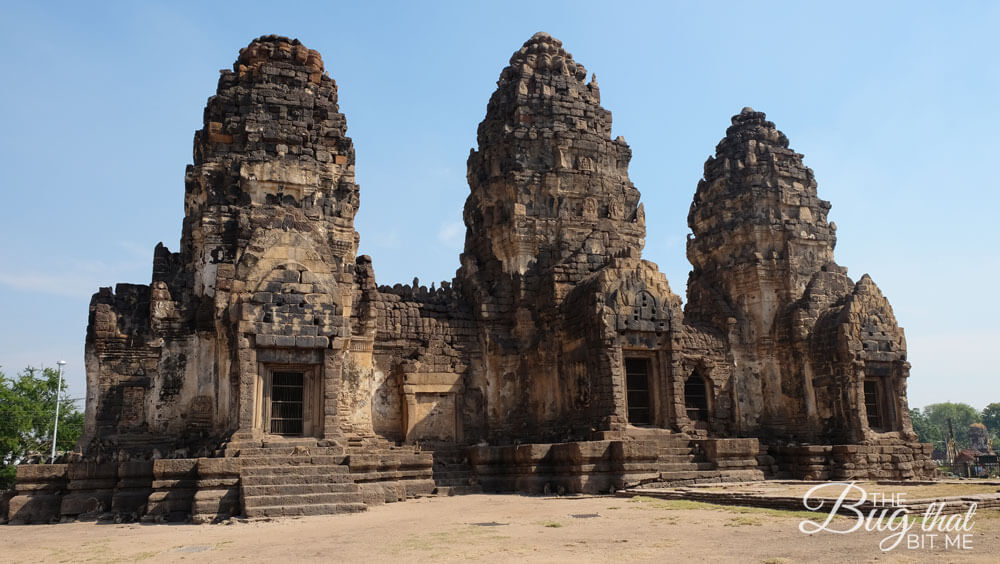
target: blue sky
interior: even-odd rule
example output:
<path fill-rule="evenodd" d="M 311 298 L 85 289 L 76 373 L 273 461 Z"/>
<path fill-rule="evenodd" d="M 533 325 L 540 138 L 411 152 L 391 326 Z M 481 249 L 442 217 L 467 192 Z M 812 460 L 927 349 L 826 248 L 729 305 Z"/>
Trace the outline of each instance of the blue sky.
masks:
<path fill-rule="evenodd" d="M 451 280 L 465 236 L 460 213 L 466 197 L 465 162 L 497 78 L 513 52 L 537 30 L 551 33 L 599 79 L 603 105 L 614 114 L 613 136 L 623 135 L 634 150 L 630 176 L 643 195 L 648 231 L 644 256 L 665 271 L 675 293 L 684 295 L 689 265 L 685 259 L 686 215 L 705 160 L 723 135 L 731 117 L 746 105 L 767 113 L 818 176 L 820 197 L 832 201 L 831 219 L 838 224 L 837 260 L 855 280 L 868 271 L 888 296 L 907 335 L 912 369 L 909 387 L 911 406 L 962 400 L 979 408 L 1000 399 L 1000 366 L 992 355 L 1000 342 L 1000 312 L 995 293 L 1000 275 L 997 233 L 1000 65 L 996 62 L 1000 4 L 987 2 L 684 3 L 528 2 L 207 3 L 184 2 L 0 3 L 1 90 L 0 194 L 0 367 L 9 375 L 30 364 L 51 366 L 64 357 L 73 397 L 83 397 L 83 348 L 89 297 L 100 286 L 149 282 L 153 247 L 160 241 L 177 250 L 183 210 L 183 176 L 206 99 L 214 93 L 219 69 L 230 68 L 240 49 L 262 33 L 295 36 L 320 53 L 340 88 L 340 104 L 355 143 L 362 204 L 356 219 L 363 253 L 373 256 L 378 283 Z"/>

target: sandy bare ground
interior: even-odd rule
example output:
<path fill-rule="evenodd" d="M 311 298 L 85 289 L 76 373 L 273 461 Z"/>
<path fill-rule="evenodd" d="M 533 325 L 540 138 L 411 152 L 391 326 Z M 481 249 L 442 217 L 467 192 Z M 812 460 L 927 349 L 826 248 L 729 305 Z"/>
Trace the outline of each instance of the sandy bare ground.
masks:
<path fill-rule="evenodd" d="M 75 523 L 62 525 L 0 526 L 0 562 L 271 562 L 279 564 L 307 561 L 342 562 L 589 562 L 671 562 L 686 559 L 701 562 L 952 562 L 996 562 L 1000 551 L 1000 510 L 980 510 L 975 516 L 970 549 L 941 548 L 906 549 L 905 544 L 886 554 L 877 547 L 885 532 L 803 535 L 797 526 L 807 514 L 669 501 L 604 497 L 528 497 L 512 495 L 473 495 L 447 498 L 427 498 L 373 508 L 363 514 L 210 525 L 154 525 Z"/>
<path fill-rule="evenodd" d="M 857 499 L 863 491 L 869 497 L 876 494 L 889 499 L 893 496 L 911 502 L 924 499 L 933 499 L 954 496 L 966 496 L 978 494 L 1000 494 L 1000 482 L 992 481 L 969 480 L 971 481 L 945 481 L 916 483 L 855 481 L 857 488 L 848 488 L 846 499 Z M 691 486 L 691 489 L 713 492 L 732 492 L 755 493 L 761 496 L 792 496 L 799 497 L 813 489 L 820 482 L 779 481 L 778 480 L 713 485 Z M 827 482 L 824 487 L 815 490 L 811 496 L 825 498 L 836 498 L 844 492 L 844 482 Z"/>

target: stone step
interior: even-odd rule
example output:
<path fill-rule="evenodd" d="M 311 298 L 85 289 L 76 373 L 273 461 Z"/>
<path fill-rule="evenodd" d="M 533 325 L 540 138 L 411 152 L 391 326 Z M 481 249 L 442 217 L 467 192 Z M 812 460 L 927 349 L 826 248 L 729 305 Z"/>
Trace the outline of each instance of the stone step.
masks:
<path fill-rule="evenodd" d="M 246 517 L 251 518 L 278 517 L 309 516 L 316 515 L 329 515 L 345 513 L 353 513 L 365 511 L 367 507 L 364 503 L 358 502 L 338 503 L 284 506 L 286 505 L 249 507 L 245 511 Z"/>
<path fill-rule="evenodd" d="M 466 486 L 475 485 L 475 479 L 471 478 L 460 479 L 434 480 L 435 486 L 440 488 L 441 487 L 459 487 Z"/>
<path fill-rule="evenodd" d="M 332 484 L 354 484 L 353 478 L 348 474 L 325 474 L 318 473 L 314 474 L 242 475 L 241 482 L 244 486 L 291 485 Z"/>
<path fill-rule="evenodd" d="M 433 475 L 435 479 L 439 479 L 462 478 L 470 477 L 473 473 L 468 469 L 464 470 L 444 471 L 433 470 Z"/>
<path fill-rule="evenodd" d="M 304 453 L 296 453 L 296 449 L 302 447 L 288 446 L 283 447 L 250 447 L 238 449 L 240 458 L 250 457 L 273 456 L 317 456 L 321 455 L 328 456 L 345 455 L 345 450 L 341 447 L 319 447 L 317 446 L 307 447 L 308 452 Z"/>
<path fill-rule="evenodd" d="M 656 427 L 636 426 L 629 425 L 624 432 L 625 436 L 637 440 L 670 440 L 678 437 L 670 430 Z M 680 438 L 684 438 L 682 435 Z"/>
<path fill-rule="evenodd" d="M 284 496 L 329 493 L 353 493 L 361 491 L 355 483 L 316 483 L 314 484 L 283 484 L 249 485 L 241 486 L 245 498 L 265 496 Z"/>
<path fill-rule="evenodd" d="M 658 451 L 660 455 L 686 455 L 694 453 L 693 449 L 689 447 L 661 447 Z"/>
<path fill-rule="evenodd" d="M 441 476 L 453 474 L 457 473 L 464 474 L 468 473 L 472 471 L 471 467 L 467 465 L 463 466 L 459 466 L 444 468 L 438 467 L 436 466 L 432 467 L 433 472 L 435 476 Z"/>
<path fill-rule="evenodd" d="M 279 448 L 301 446 L 313 447 L 317 446 L 317 439 L 313 438 L 279 438 L 275 439 L 265 439 L 261 442 L 264 448 L 270 448 L 274 447 Z"/>
<path fill-rule="evenodd" d="M 466 450 L 455 451 L 421 450 L 420 452 L 430 453 L 434 458 L 435 460 L 444 461 L 452 461 L 465 459 L 468 455 Z"/>
<path fill-rule="evenodd" d="M 345 465 L 336 464 L 334 465 L 320 465 L 303 464 L 299 465 L 284 465 L 276 466 L 258 465 L 244 465 L 240 472 L 241 476 L 296 475 L 316 475 L 316 474 L 329 476 L 346 475 L 350 473 L 350 469 Z"/>
<path fill-rule="evenodd" d="M 694 461 L 703 461 L 701 460 L 697 460 L 699 457 L 693 454 L 679 455 L 676 454 L 672 455 L 668 455 L 660 454 L 657 459 L 657 460 L 661 462 L 674 463 L 678 463 Z"/>
<path fill-rule="evenodd" d="M 479 485 L 451 485 L 449 486 L 439 486 L 435 488 L 435 494 L 441 496 L 465 495 L 472 494 L 479 494 L 483 493 L 482 487 Z"/>
<path fill-rule="evenodd" d="M 715 470 L 715 464 L 708 462 L 687 462 L 689 463 L 671 464 L 657 464 L 657 468 L 661 473 L 668 472 L 703 471 L 708 470 Z"/>
<path fill-rule="evenodd" d="M 660 479 L 664 482 L 669 482 L 673 481 L 682 482 L 686 482 L 702 480 L 718 480 L 723 474 L 717 470 L 696 470 L 694 471 L 666 471 L 660 473 Z"/>
<path fill-rule="evenodd" d="M 664 465 L 693 465 L 706 463 L 709 462 L 702 458 L 673 458 L 675 457 L 666 458 L 662 457 L 657 459 L 657 465 L 661 466 Z"/>
<path fill-rule="evenodd" d="M 437 456 L 443 457 L 456 456 L 465 456 L 467 451 L 468 447 L 463 445 L 464 446 L 443 447 L 427 448 L 423 449 L 429 452 L 433 452 Z"/>
<path fill-rule="evenodd" d="M 342 465 L 345 459 L 345 455 L 276 455 L 274 456 L 240 456 L 243 467 L 252 466 L 266 466 L 273 467 L 290 465 L 295 466 L 320 465 L 333 466 Z"/>
<path fill-rule="evenodd" d="M 447 461 L 443 461 L 435 458 L 433 461 L 433 466 L 443 468 L 461 468 L 469 466 L 469 462 L 465 459 L 461 460 Z"/>
<path fill-rule="evenodd" d="M 332 505 L 350 503 L 363 503 L 363 494 L 359 491 L 352 492 L 322 493 L 290 495 L 271 495 L 244 497 L 244 507 L 248 511 L 252 508 L 275 506 L 289 506 Z"/>

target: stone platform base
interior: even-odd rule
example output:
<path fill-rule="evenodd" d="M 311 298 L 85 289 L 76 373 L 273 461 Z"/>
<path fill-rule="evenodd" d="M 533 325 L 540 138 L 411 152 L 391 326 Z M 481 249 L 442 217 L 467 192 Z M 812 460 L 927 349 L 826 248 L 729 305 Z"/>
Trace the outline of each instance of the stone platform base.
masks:
<path fill-rule="evenodd" d="M 936 478 L 940 472 L 930 458 L 930 445 L 886 439 L 875 444 L 763 446 L 754 438 L 716 438 L 692 437 L 659 429 L 639 429 L 584 442 L 438 448 L 436 452 L 373 442 L 355 446 L 321 445 L 314 439 L 240 444 L 224 451 L 225 457 L 163 460 L 141 462 L 28 465 L 19 466 L 15 493 L 7 503 L 10 523 L 45 523 L 79 519 L 213 522 L 237 515 L 269 517 L 360 511 L 371 505 L 405 500 L 420 495 L 483 492 L 554 493 L 611 493 L 638 486 L 650 488 L 763 480 L 765 471 L 778 477 L 811 480 L 904 480 Z"/>
<path fill-rule="evenodd" d="M 48 523 L 84 519 L 127 521 L 174 521 L 191 519 L 195 523 L 217 521 L 240 513 L 239 461 L 222 458 L 199 458 L 116 463 L 80 463 L 18 466 L 15 494 L 9 502 L 8 515 L 10 524 Z"/>
<path fill-rule="evenodd" d="M 926 443 L 908 442 L 898 439 L 885 439 L 869 444 L 770 446 L 768 452 L 782 472 L 775 477 L 805 480 L 895 480 L 932 479 L 940 476 L 940 470 L 930 457 L 934 446 Z"/>
<path fill-rule="evenodd" d="M 483 492 L 516 492 L 533 494 L 556 493 L 606 493 L 644 483 L 694 483 L 761 480 L 764 474 L 757 468 L 758 441 L 754 439 L 692 439 L 686 436 L 664 433 L 657 435 L 647 435 L 637 440 L 624 439 L 545 444 L 531 444 L 504 446 L 473 446 L 466 451 Z"/>
<path fill-rule="evenodd" d="M 432 466 L 434 454 L 403 447 L 367 445 L 363 453 L 336 446 L 319 446 L 315 439 L 247 443 L 227 450 L 224 457 L 109 463 L 79 463 L 19 466 L 15 492 L 3 514 L 11 524 L 49 523 L 82 519 L 155 522 L 190 521 L 194 523 L 217 522 L 234 516 L 261 517 L 312 515 L 362 511 L 368 506 L 431 494 L 435 489 Z"/>

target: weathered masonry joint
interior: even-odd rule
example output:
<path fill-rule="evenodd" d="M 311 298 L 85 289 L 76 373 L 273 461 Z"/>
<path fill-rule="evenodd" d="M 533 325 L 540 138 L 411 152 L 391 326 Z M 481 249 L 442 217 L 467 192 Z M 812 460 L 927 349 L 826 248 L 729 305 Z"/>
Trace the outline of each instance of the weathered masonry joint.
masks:
<path fill-rule="evenodd" d="M 149 520 L 336 513 L 423 494 L 470 491 L 599 492 L 639 484 L 754 480 L 769 476 L 815 479 L 932 477 L 929 445 L 918 444 L 906 412 L 907 345 L 888 302 L 868 275 L 855 282 L 834 261 L 835 229 L 812 172 L 764 114 L 747 108 L 737 114 L 705 166 L 689 212 L 687 304 L 683 305 L 655 264 L 642 259 L 647 214 L 627 173 L 632 151 L 622 137 L 611 139 L 611 113 L 601 106 L 598 82 L 555 39 L 541 32 L 525 42 L 502 71 L 468 161 L 469 194 L 465 207 L 466 241 L 455 278 L 437 288 L 412 285 L 378 286 L 370 258 L 357 255 L 355 150 L 320 55 L 294 40 L 270 35 L 254 40 L 221 76 L 194 139 L 194 162 L 186 169 L 181 247 L 155 247 L 151 283 L 103 288 L 92 298 L 86 342 L 87 386 L 86 428 L 79 452 L 61 464 L 21 467 L 9 517 L 14 523 L 111 515 Z"/>

